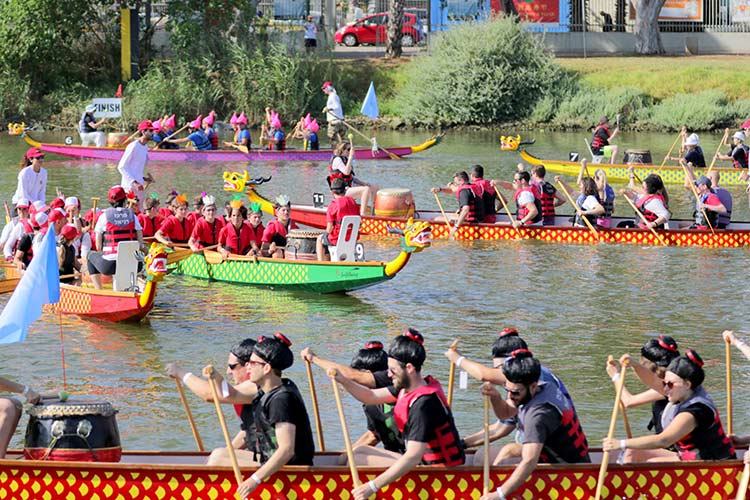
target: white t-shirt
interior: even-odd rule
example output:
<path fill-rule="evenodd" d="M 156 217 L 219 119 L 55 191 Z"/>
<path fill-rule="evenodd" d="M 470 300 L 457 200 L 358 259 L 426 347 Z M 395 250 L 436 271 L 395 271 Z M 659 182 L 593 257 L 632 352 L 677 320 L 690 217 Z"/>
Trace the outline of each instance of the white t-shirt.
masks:
<path fill-rule="evenodd" d="M 668 210 L 664 205 L 659 199 L 654 198 L 645 203 L 644 208 L 652 212 L 658 216 L 656 217 L 663 217 L 665 220 L 665 222 L 669 220 L 670 214 Z M 636 202 L 642 198 L 647 195 L 641 195 L 636 197 Z"/>
<path fill-rule="evenodd" d="M 518 207 L 522 207 L 530 203 L 535 203 L 535 198 L 532 192 L 528 191 L 524 191 L 519 194 L 517 201 Z"/>
<path fill-rule="evenodd" d="M 329 123 L 341 121 L 344 117 L 344 115 L 340 100 L 335 90 L 330 94 L 328 95 L 327 102 L 326 106 L 327 110 L 326 118 Z"/>
<path fill-rule="evenodd" d="M 142 144 L 140 139 L 129 144 L 126 148 L 123 155 L 120 160 L 117 167 L 122 176 L 121 185 L 126 191 L 133 188 L 133 182 L 144 183 L 143 177 L 148 158 L 148 144 Z"/>
<path fill-rule="evenodd" d="M 579 207 L 584 211 L 591 210 L 601 205 L 598 201 L 595 196 L 591 195 L 587 195 Z"/>
<path fill-rule="evenodd" d="M 35 172 L 32 166 L 27 166 L 18 173 L 18 182 L 16 191 L 12 198 L 14 204 L 20 200 L 25 199 L 32 203 L 36 201 L 40 201 L 44 202 L 46 198 L 47 170 L 41 167 L 39 172 Z"/>

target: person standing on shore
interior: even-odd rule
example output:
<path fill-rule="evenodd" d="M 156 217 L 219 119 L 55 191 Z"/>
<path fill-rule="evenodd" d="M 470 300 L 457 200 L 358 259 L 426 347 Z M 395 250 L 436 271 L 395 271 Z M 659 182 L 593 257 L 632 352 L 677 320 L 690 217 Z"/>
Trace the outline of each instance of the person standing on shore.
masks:
<path fill-rule="evenodd" d="M 342 143 L 346 134 L 346 127 L 344 121 L 344 115 L 342 105 L 334 87 L 330 81 L 326 81 L 321 87 L 324 93 L 328 96 L 326 106 L 322 109 L 325 114 L 328 124 L 327 134 L 331 145 L 332 150 L 335 144 Z"/>
<path fill-rule="evenodd" d="M 307 21 L 304 26 L 304 44 L 305 50 L 307 54 L 311 54 L 315 52 L 317 47 L 317 26 L 312 15 L 307 17 Z"/>

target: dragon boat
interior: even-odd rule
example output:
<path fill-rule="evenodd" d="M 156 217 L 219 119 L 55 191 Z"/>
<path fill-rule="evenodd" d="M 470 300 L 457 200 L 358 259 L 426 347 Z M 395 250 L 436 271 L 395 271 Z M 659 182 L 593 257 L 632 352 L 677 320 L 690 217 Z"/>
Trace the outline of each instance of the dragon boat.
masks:
<path fill-rule="evenodd" d="M 123 452 L 120 463 L 26 460 L 17 452 L 10 452 L 0 463 L 0 498 L 129 498 L 170 500 L 188 498 L 235 500 L 236 483 L 231 467 L 206 467 L 207 453 L 177 452 Z M 602 500 L 627 498 L 645 500 L 731 500 L 737 495 L 742 472 L 742 461 L 732 460 L 609 465 L 602 489 Z M 268 499 L 314 499 L 351 498 L 352 477 L 348 468 L 334 465 L 337 453 L 316 454 L 314 466 L 286 466 L 258 487 L 249 498 Z M 482 491 L 483 476 L 481 467 L 460 467 L 449 469 L 425 466 L 418 466 L 379 492 L 376 497 L 409 500 L 429 498 L 463 499 L 480 498 Z M 538 465 L 530 478 L 510 497 L 530 499 L 581 500 L 593 498 L 597 482 L 599 464 Z M 490 491 L 502 484 L 514 470 L 513 465 L 490 468 Z M 362 483 L 373 479 L 384 469 L 362 466 L 357 472 Z M 249 477 L 256 469 L 242 468 L 243 477 Z M 592 454 L 592 459 L 602 459 L 600 454 Z"/>
<path fill-rule="evenodd" d="M 431 245 L 431 224 L 425 221 L 406 221 L 402 229 L 390 229 L 401 236 L 401 252 L 390 262 L 371 261 L 357 262 L 320 262 L 316 260 L 303 260 L 279 259 L 233 255 L 224 261 L 218 252 L 207 250 L 200 254 L 194 254 L 175 265 L 175 273 L 204 279 L 260 286 L 276 289 L 297 290 L 319 293 L 331 293 L 351 291 L 374 285 L 391 279 L 406 266 L 412 254 Z"/>
<path fill-rule="evenodd" d="M 92 319 L 109 322 L 136 322 L 141 320 L 152 310 L 156 295 L 157 285 L 167 273 L 167 252 L 161 244 L 152 244 L 148 255 L 144 257 L 145 280 L 137 285 L 138 289 L 131 291 L 117 291 L 110 289 L 96 289 L 87 284 L 80 286 L 65 284 L 60 284 L 60 299 L 58 303 L 45 306 L 47 310 L 58 313 L 74 315 L 87 319 Z M 20 272 L 7 268 L 6 273 L 20 277 Z"/>
<path fill-rule="evenodd" d="M 586 244 L 608 243 L 653 246 L 690 246 L 723 248 L 750 247 L 750 222 L 731 222 L 731 229 L 710 231 L 687 229 L 670 229 L 653 232 L 647 229 L 620 227 L 633 223 L 634 217 L 612 217 L 612 229 L 598 229 L 596 235 L 586 227 L 571 227 L 570 216 L 557 215 L 554 226 L 528 226 L 513 228 L 506 214 L 498 214 L 496 223 L 463 224 L 455 234 L 456 240 L 535 240 L 553 243 Z M 224 190 L 246 193 L 251 202 L 257 202 L 266 213 L 274 214 L 274 206 L 269 200 L 258 193 L 256 187 L 270 179 L 266 178 L 250 179 L 247 172 L 224 172 Z M 405 228 L 408 220 L 404 217 L 362 216 L 359 235 L 391 236 L 390 228 Z M 320 229 L 326 228 L 326 208 L 312 205 L 291 204 L 291 217 L 296 223 Z M 442 212 L 434 210 L 416 210 L 413 214 L 413 220 L 431 222 L 433 238 L 448 238 L 450 230 L 449 224 L 434 221 Z M 672 219 L 671 226 L 688 225 L 692 222 L 686 219 Z"/>
<path fill-rule="evenodd" d="M 315 150 L 311 151 L 288 149 L 281 151 L 258 149 L 252 149 L 246 152 L 236 149 L 200 151 L 184 149 L 175 150 L 159 149 L 151 148 L 148 153 L 148 160 L 153 161 L 185 162 L 252 162 L 297 161 L 312 161 L 316 162 L 329 161 L 333 153 L 330 149 Z M 119 161 L 124 152 L 124 147 L 96 147 L 54 143 L 44 143 L 35 140 L 26 133 L 24 138 L 28 144 L 48 153 L 69 157 L 108 160 L 114 162 Z M 381 149 L 355 148 L 355 159 L 360 160 L 387 159 L 395 157 L 400 157 L 422 152 L 440 143 L 443 135 L 437 135 L 418 145 Z"/>

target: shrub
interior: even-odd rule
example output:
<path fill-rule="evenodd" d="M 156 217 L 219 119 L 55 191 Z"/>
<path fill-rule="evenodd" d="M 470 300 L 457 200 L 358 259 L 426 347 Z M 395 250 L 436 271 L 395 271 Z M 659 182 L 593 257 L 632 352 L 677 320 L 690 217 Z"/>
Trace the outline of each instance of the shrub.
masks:
<path fill-rule="evenodd" d="M 400 110 L 403 117 L 412 123 L 445 126 L 471 124 L 487 124 L 512 121 L 529 115 L 538 99 L 553 93 L 555 86 L 567 76 L 544 51 L 539 38 L 523 30 L 521 26 L 510 17 L 500 17 L 486 22 L 458 26 L 436 36 L 431 54 L 415 59 L 407 68 L 407 81 L 390 108 Z"/>
<path fill-rule="evenodd" d="M 30 82 L 11 71 L 0 69 L 0 118 L 11 120 L 20 120 L 25 114 L 29 106 L 30 102 L 29 98 Z"/>
<path fill-rule="evenodd" d="M 651 125 L 660 129 L 679 130 L 683 125 L 687 125 L 691 130 L 709 130 L 723 127 L 730 124 L 736 113 L 732 110 L 732 106 L 728 105 L 726 96 L 722 91 L 714 90 L 708 90 L 695 94 L 678 94 L 663 100 L 651 110 L 649 120 Z"/>
<path fill-rule="evenodd" d="M 610 89 L 596 88 L 582 86 L 576 94 L 560 102 L 553 123 L 560 126 L 574 128 L 572 127 L 588 128 L 597 123 L 599 118 L 604 115 L 609 116 L 614 121 L 617 114 L 621 114 L 621 123 L 636 121 L 643 110 L 648 108 L 652 103 L 652 99 L 647 95 L 637 89 L 628 87 L 622 87 Z"/>

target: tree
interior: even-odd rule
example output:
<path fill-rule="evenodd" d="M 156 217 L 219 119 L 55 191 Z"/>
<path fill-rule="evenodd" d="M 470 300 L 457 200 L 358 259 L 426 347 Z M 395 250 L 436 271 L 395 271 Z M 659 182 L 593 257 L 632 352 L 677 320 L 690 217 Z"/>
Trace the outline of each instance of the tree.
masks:
<path fill-rule="evenodd" d="M 404 5 L 403 0 L 391 0 L 391 3 L 388 20 L 387 41 L 385 58 L 399 58 L 402 54 L 402 33 L 404 14 Z"/>
<path fill-rule="evenodd" d="M 636 52 L 643 55 L 662 54 L 664 50 L 659 31 L 658 17 L 664 4 L 665 0 L 633 0 L 633 6 L 636 13 L 636 17 L 634 26 L 635 46 Z"/>

